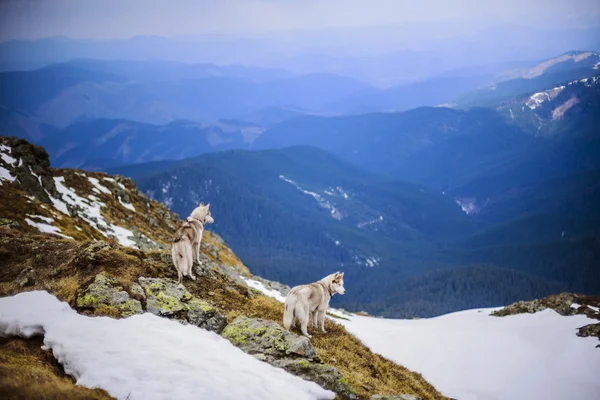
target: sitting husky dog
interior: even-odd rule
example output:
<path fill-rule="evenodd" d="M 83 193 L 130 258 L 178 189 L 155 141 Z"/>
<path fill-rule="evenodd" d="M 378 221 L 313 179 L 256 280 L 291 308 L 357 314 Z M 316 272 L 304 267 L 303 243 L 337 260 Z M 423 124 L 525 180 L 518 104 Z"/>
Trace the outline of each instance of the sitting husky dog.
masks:
<path fill-rule="evenodd" d="M 194 280 L 196 279 L 193 273 L 193 264 L 196 259 L 201 266 L 200 257 L 200 246 L 205 224 L 214 222 L 209 210 L 210 204 L 205 205 L 201 202 L 199 206 L 193 210 L 191 214 L 176 232 L 172 241 L 172 259 L 175 267 L 178 273 L 178 284 L 182 282 L 183 276 L 188 276 Z"/>
<path fill-rule="evenodd" d="M 314 329 L 318 329 L 318 323 L 320 323 L 321 331 L 326 334 L 324 326 L 326 312 L 328 308 L 331 297 L 336 293 L 343 295 L 345 292 L 343 279 L 344 273 L 336 272 L 314 283 L 297 286 L 291 289 L 286 298 L 283 321 L 284 328 L 288 330 L 295 324 L 296 317 L 300 322 L 302 334 L 307 337 L 311 338 L 307 331 L 309 316 L 312 312 Z"/>

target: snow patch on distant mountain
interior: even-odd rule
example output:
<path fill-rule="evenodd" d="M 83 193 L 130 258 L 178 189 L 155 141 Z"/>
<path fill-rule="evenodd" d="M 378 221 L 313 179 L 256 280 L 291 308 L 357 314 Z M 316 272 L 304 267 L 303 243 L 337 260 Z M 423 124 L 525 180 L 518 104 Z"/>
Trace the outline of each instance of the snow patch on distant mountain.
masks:
<path fill-rule="evenodd" d="M 456 202 L 467 215 L 471 214 L 476 213 L 479 209 L 476 203 L 476 198 L 465 198 L 457 197 L 455 200 Z"/>
<path fill-rule="evenodd" d="M 360 222 L 357 225 L 358 228 L 362 229 L 370 225 L 381 223 L 383 220 L 384 219 L 382 215 L 380 215 L 380 216 L 374 219 L 369 220 Z"/>
<path fill-rule="evenodd" d="M 369 267 L 374 267 L 378 265 L 379 265 L 380 259 L 381 258 L 373 256 L 369 256 L 353 255 L 352 260 L 356 263 L 354 264 L 363 265 Z"/>
<path fill-rule="evenodd" d="M 337 220 L 341 220 L 343 217 L 341 212 L 330 202 L 317 193 L 304 189 L 300 185 L 294 181 L 280 174 L 279 179 L 285 182 L 292 184 L 297 189 L 303 193 L 308 195 L 314 198 L 322 208 L 329 210 L 331 217 Z"/>
<path fill-rule="evenodd" d="M 536 93 L 532 95 L 526 103 L 527 106 L 532 110 L 533 110 L 540 106 L 543 102 L 552 100 L 557 97 L 560 92 L 566 87 L 564 86 L 560 86 L 545 91 Z"/>

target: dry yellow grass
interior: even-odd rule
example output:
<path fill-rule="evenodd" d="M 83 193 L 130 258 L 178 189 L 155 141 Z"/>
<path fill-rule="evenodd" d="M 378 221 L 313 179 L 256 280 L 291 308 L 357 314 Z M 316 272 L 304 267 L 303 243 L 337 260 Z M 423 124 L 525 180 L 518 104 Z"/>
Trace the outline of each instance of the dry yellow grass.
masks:
<path fill-rule="evenodd" d="M 41 349 L 42 341 L 39 337 L 26 340 L 17 338 L 11 339 L 0 338 L 0 395 L 1 399 L 14 400 L 32 399 L 57 400 L 69 399 L 78 400 L 102 400 L 113 399 L 108 393 L 100 389 L 91 389 L 76 385 L 71 378 L 65 375 L 63 369 L 54 358 L 52 354 Z"/>

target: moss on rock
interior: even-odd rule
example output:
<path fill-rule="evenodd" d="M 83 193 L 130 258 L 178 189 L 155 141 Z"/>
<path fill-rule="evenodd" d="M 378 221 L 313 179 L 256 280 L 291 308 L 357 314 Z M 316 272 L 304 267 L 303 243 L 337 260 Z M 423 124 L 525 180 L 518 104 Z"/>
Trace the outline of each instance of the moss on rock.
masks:
<path fill-rule="evenodd" d="M 317 383 L 325 388 L 335 392 L 344 399 L 359 399 L 347 378 L 342 375 L 336 368 L 319 362 L 316 351 L 307 337 L 297 335 L 286 330 L 274 321 L 251 318 L 241 316 L 236 319 L 223 330 L 222 335 L 237 347 L 261 360 L 277 367 L 283 368 L 289 372 L 303 378 Z"/>
<path fill-rule="evenodd" d="M 107 277 L 99 273 L 95 278 L 94 282 L 88 286 L 86 290 L 78 294 L 76 301 L 77 308 L 90 309 L 97 311 L 101 314 L 103 309 L 117 310 L 120 317 L 126 317 L 136 314 L 140 314 L 143 312 L 141 304 L 138 300 L 132 299 L 129 295 L 122 287 L 118 285 L 115 279 Z"/>

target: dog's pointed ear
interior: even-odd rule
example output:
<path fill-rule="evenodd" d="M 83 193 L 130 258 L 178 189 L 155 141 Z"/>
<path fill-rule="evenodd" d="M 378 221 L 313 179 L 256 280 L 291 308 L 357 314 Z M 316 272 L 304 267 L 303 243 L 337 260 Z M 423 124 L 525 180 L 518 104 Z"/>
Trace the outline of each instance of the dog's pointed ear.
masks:
<path fill-rule="evenodd" d="M 205 205 L 204 204 L 202 201 L 199 206 L 201 207 Z"/>
<path fill-rule="evenodd" d="M 344 272 L 343 271 L 340 275 L 343 279 L 344 273 Z"/>
<path fill-rule="evenodd" d="M 206 206 L 207 209 L 210 208 L 210 204 L 209 202 Z"/>

